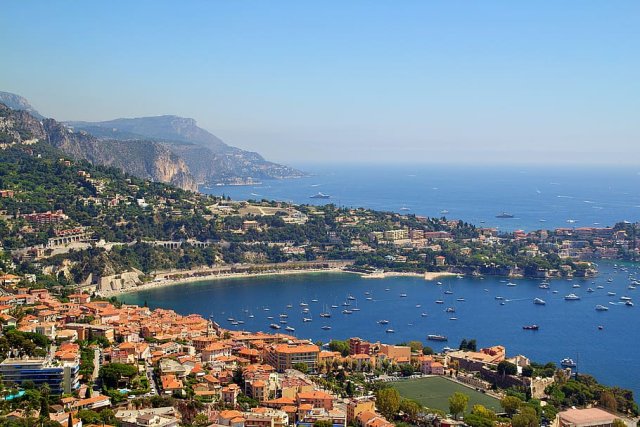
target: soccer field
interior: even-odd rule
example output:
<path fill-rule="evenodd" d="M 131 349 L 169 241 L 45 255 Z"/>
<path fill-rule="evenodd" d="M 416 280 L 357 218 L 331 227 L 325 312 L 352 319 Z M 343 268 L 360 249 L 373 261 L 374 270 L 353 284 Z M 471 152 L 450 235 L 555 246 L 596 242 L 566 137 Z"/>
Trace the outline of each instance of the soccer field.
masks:
<path fill-rule="evenodd" d="M 483 393 L 478 392 L 472 389 L 453 382 L 441 377 L 430 377 L 428 378 L 416 379 L 394 382 L 392 386 L 397 389 L 402 397 L 416 400 L 426 407 L 443 410 L 448 413 L 448 398 L 455 392 L 460 392 L 469 396 L 469 401 L 466 412 L 470 411 L 474 404 L 480 404 L 495 411 L 501 411 L 500 405 L 498 400 Z"/>

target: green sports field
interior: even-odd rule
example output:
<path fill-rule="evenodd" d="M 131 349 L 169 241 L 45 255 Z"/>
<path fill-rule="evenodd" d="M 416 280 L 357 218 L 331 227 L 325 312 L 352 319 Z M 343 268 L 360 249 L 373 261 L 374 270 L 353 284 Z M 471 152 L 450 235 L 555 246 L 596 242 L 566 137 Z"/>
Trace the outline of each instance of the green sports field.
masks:
<path fill-rule="evenodd" d="M 455 392 L 460 392 L 469 396 L 469 402 L 467 407 L 467 411 L 471 410 L 474 404 L 480 404 L 495 411 L 501 411 L 500 405 L 498 400 L 483 393 L 478 392 L 473 389 L 466 387 L 448 380 L 442 377 L 431 377 L 419 379 L 405 380 L 392 383 L 392 386 L 399 392 L 402 397 L 416 400 L 426 407 L 443 410 L 448 413 L 448 398 Z"/>

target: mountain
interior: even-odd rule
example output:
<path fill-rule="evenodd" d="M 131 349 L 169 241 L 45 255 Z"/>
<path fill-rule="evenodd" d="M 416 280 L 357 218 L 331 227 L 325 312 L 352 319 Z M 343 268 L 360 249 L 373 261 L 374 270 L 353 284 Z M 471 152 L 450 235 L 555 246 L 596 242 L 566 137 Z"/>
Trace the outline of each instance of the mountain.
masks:
<path fill-rule="evenodd" d="M 40 120 L 24 110 L 16 111 L 0 103 L 0 147 L 18 144 L 32 144 L 40 142 L 47 143 L 75 159 L 83 159 L 95 164 L 115 167 L 140 178 L 169 183 L 186 190 L 197 191 L 197 185 L 185 162 L 162 144 L 147 140 L 131 140 L 126 142 L 118 140 L 103 140 L 83 131 L 75 132 L 53 119 Z"/>
<path fill-rule="evenodd" d="M 27 99 L 15 94 L 7 92 L 0 91 L 0 103 L 1 103 L 14 110 L 25 111 L 29 113 L 34 117 L 40 120 L 45 118 L 36 110 L 31 106 Z"/>
<path fill-rule="evenodd" d="M 199 127 L 194 119 L 168 115 L 164 116 L 118 119 L 101 122 L 67 122 L 73 129 L 86 131 L 101 139 L 127 141 L 145 139 L 162 144 L 173 153 L 185 161 L 191 173 L 199 184 L 209 185 L 241 183 L 264 179 L 278 179 L 304 176 L 304 173 L 292 168 L 265 160 L 260 154 L 229 146 L 220 139 L 206 130 Z"/>

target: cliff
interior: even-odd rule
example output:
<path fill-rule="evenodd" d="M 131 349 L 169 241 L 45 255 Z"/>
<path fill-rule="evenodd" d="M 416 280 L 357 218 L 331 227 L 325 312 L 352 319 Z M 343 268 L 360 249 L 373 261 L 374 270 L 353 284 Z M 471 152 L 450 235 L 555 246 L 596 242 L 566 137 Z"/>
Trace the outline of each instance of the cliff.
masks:
<path fill-rule="evenodd" d="M 152 140 L 162 144 L 169 150 L 183 160 L 198 183 L 207 185 L 251 179 L 278 179 L 304 176 L 304 173 L 290 167 L 267 161 L 259 154 L 230 146 L 214 135 L 198 126 L 194 119 L 168 115 L 164 116 L 120 119 L 101 122 L 68 122 L 75 130 L 84 130 L 101 139 L 110 140 L 132 141 L 138 139 Z"/>
<path fill-rule="evenodd" d="M 0 144 L 23 144 L 29 142 L 35 142 L 34 139 L 47 143 L 76 159 L 85 159 L 92 163 L 97 164 L 116 167 L 126 172 L 138 177 L 171 184 L 186 190 L 197 191 L 197 185 L 185 162 L 160 143 L 144 140 L 127 141 L 111 140 L 101 140 L 86 132 L 73 132 L 62 124 L 52 119 L 45 119 L 41 122 L 26 111 L 15 111 L 0 103 Z"/>

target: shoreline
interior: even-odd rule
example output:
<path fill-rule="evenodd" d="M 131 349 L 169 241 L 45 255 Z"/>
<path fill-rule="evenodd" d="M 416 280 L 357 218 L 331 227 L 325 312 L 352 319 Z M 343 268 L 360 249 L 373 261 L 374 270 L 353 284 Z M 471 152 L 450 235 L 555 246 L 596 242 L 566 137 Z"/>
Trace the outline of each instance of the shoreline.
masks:
<path fill-rule="evenodd" d="M 318 273 L 353 273 L 346 271 L 339 267 L 331 268 L 299 269 L 286 269 L 275 271 L 256 272 L 250 273 L 244 272 L 222 273 L 212 273 L 207 275 L 191 276 L 176 278 L 165 278 L 157 281 L 145 282 L 138 286 L 115 291 L 97 292 L 100 296 L 105 298 L 154 289 L 180 285 L 205 281 L 262 277 L 269 276 L 283 276 L 298 275 Z M 179 275 L 187 275 L 197 273 L 201 273 L 202 270 L 195 270 L 189 270 L 177 271 L 164 274 Z"/>
<path fill-rule="evenodd" d="M 383 279 L 397 277 L 411 277 L 422 278 L 427 281 L 432 281 L 442 277 L 448 277 L 455 276 L 458 274 L 447 272 L 428 272 L 422 273 L 402 272 L 362 273 L 346 270 L 341 267 L 331 267 L 327 268 L 287 269 L 259 272 L 236 272 L 226 273 L 212 272 L 209 274 L 200 275 L 204 270 L 195 269 L 174 271 L 162 273 L 163 279 L 142 283 L 141 285 L 113 291 L 97 292 L 102 297 L 109 298 L 132 293 L 154 289 L 212 280 L 252 278 L 271 276 L 282 276 L 299 275 L 319 273 L 329 273 L 356 274 L 365 279 Z M 167 276 L 185 276 L 183 277 L 165 277 Z"/>

